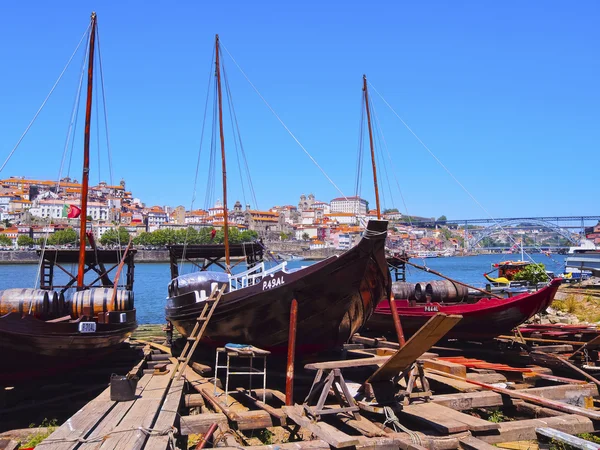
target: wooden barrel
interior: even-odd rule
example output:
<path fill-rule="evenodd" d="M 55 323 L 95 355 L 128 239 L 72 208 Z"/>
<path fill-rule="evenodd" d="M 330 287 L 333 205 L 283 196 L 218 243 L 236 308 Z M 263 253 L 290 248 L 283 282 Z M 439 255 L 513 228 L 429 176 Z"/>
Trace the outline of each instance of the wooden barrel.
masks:
<path fill-rule="evenodd" d="M 48 291 L 38 289 L 14 288 L 0 291 L 0 316 L 12 312 L 17 312 L 23 315 L 30 314 L 35 317 L 46 318 L 50 316 L 51 312 Z"/>
<path fill-rule="evenodd" d="M 415 300 L 415 283 L 402 282 L 398 281 L 399 282 L 393 282 L 392 286 L 392 290 L 395 299 L 400 299 Z"/>
<path fill-rule="evenodd" d="M 117 291 L 114 303 L 112 300 L 114 288 L 93 288 L 88 290 L 74 292 L 71 302 L 71 314 L 75 317 L 80 317 L 88 313 L 94 316 L 100 313 L 111 311 L 123 311 L 133 309 L 134 301 L 133 292 L 120 289 Z M 89 308 L 89 312 L 85 310 Z"/>
<path fill-rule="evenodd" d="M 431 297 L 432 301 L 439 302 L 460 302 L 467 298 L 468 294 L 468 288 L 448 280 L 430 281 L 426 287 L 426 295 Z"/>
<path fill-rule="evenodd" d="M 425 302 L 426 300 L 426 288 L 427 282 L 419 282 L 415 284 L 415 291 L 414 296 L 417 301 L 421 302 Z"/>
<path fill-rule="evenodd" d="M 56 318 L 64 316 L 71 313 L 70 306 L 67 309 L 67 305 L 65 302 L 64 294 L 60 292 L 52 291 L 48 291 L 50 308 L 51 314 Z"/>

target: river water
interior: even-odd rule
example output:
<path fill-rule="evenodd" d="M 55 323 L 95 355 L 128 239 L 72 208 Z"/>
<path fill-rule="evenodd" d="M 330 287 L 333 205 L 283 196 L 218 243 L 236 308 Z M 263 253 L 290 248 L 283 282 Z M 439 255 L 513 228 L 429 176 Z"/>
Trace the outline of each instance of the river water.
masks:
<path fill-rule="evenodd" d="M 167 286 L 170 279 L 170 271 L 168 263 L 138 263 L 135 269 L 135 301 L 139 323 L 164 323 L 164 307 L 167 294 Z M 417 259 L 412 259 L 416 264 L 425 265 L 450 277 L 478 287 L 484 287 L 485 281 L 482 274 L 491 270 L 491 265 L 507 259 L 520 259 L 520 255 L 476 255 L 478 256 Z M 19 265 L 0 265 L 0 289 L 20 287 L 25 288 L 34 286 L 36 279 L 37 265 Z M 536 254 L 534 258 L 535 262 L 545 264 L 547 270 L 553 271 L 557 275 L 564 271 L 564 262 L 565 256 Z M 438 277 L 407 266 L 407 281 L 413 282 L 433 280 Z M 309 265 L 314 261 L 290 261 L 287 268 L 296 268 Z"/>

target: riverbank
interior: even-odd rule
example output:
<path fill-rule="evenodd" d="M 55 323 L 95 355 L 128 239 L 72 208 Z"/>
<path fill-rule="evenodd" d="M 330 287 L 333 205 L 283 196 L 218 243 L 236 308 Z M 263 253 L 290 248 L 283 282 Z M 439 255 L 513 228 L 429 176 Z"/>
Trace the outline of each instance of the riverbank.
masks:
<path fill-rule="evenodd" d="M 39 260 L 36 250 L 6 250 L 0 252 L 0 264 L 37 264 Z M 148 250 L 138 249 L 135 258 L 135 263 L 164 263 L 169 262 L 169 253 L 167 249 L 153 250 Z M 332 256 L 335 252 L 319 250 L 308 250 L 299 255 L 306 260 L 320 260 Z M 269 258 L 265 257 L 265 261 Z"/>

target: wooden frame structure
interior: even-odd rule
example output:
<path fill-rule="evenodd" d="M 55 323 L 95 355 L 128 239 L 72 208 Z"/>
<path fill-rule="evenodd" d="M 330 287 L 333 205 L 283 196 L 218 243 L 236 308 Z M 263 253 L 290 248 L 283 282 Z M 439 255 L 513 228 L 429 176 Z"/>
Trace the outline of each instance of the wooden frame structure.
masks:
<path fill-rule="evenodd" d="M 191 245 L 171 245 L 167 247 L 169 251 L 170 260 L 171 278 L 174 279 L 180 275 L 178 264 L 181 261 L 186 261 L 196 266 L 199 270 L 204 271 L 214 264 L 227 271 L 226 266 L 222 264 L 222 260 L 226 255 L 225 245 L 220 244 L 195 244 Z M 233 244 L 229 246 L 229 253 L 231 257 L 243 258 L 249 268 L 263 261 L 264 249 L 260 243 L 252 242 L 237 244 Z"/>
<path fill-rule="evenodd" d="M 42 259 L 40 283 L 40 288 L 46 290 L 60 289 L 62 294 L 69 289 L 77 286 L 77 272 L 73 273 L 65 266 L 78 264 L 79 258 L 79 249 L 47 249 L 44 251 L 38 250 L 38 255 Z M 125 249 L 100 250 L 87 248 L 85 252 L 85 262 L 84 273 L 93 272 L 98 276 L 92 282 L 84 284 L 82 290 L 93 286 L 114 287 L 114 282 L 110 279 L 109 274 L 119 267 Z M 133 290 L 134 278 L 134 261 L 136 250 L 131 248 L 125 256 L 124 264 L 126 265 L 125 286 L 126 290 Z M 61 269 L 70 279 L 64 284 L 55 284 L 55 268 Z"/>

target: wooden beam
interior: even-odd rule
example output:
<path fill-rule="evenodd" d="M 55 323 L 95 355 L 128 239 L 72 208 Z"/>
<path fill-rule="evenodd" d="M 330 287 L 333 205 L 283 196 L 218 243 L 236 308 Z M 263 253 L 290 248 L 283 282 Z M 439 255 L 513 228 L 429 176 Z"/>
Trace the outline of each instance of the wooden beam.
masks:
<path fill-rule="evenodd" d="M 162 432 L 171 428 L 176 425 L 179 408 L 182 402 L 185 380 L 181 379 L 179 380 L 173 380 L 165 399 L 159 411 L 158 417 L 152 427 L 155 431 Z M 162 435 L 153 435 L 149 437 L 144 447 L 144 450 L 165 450 L 169 447 L 170 437 L 167 433 Z"/>
<path fill-rule="evenodd" d="M 446 434 L 451 434 L 466 431 L 487 431 L 499 429 L 499 425 L 460 412 L 450 408 L 434 403 L 423 403 L 421 404 L 412 404 L 403 407 L 399 414 L 409 417 L 414 421 L 425 423 L 433 428 Z"/>
<path fill-rule="evenodd" d="M 328 424 L 323 422 L 314 422 L 305 416 L 303 414 L 302 406 L 296 405 L 294 406 L 284 406 L 283 408 L 288 417 L 297 424 L 306 429 L 335 448 L 341 448 L 359 445 L 359 440 L 356 438 L 348 435 Z"/>
<path fill-rule="evenodd" d="M 219 425 L 223 424 L 227 426 L 228 422 L 227 417 L 221 413 L 203 413 L 198 415 L 184 416 L 180 416 L 180 433 L 185 436 L 192 434 L 205 434 L 211 426 L 211 425 L 215 423 Z"/>
<path fill-rule="evenodd" d="M 462 316 L 452 315 L 447 315 L 439 313 L 434 316 L 410 338 L 405 345 L 401 348 L 366 381 L 370 383 L 381 381 L 388 381 L 401 372 L 408 369 L 412 364 L 436 343 L 462 319 Z"/>
<path fill-rule="evenodd" d="M 593 422 L 589 419 L 578 415 L 561 415 L 563 416 L 506 422 L 500 423 L 500 429 L 493 433 L 486 433 L 477 436 L 479 439 L 491 444 L 525 440 L 534 440 L 537 438 L 535 430 L 541 427 L 549 427 L 572 434 L 579 434 L 595 431 Z"/>
<path fill-rule="evenodd" d="M 564 432 L 548 427 L 541 427 L 536 429 L 536 435 L 544 437 L 549 440 L 562 442 L 568 446 L 582 450 L 598 450 L 600 447 L 597 443 L 593 443 L 589 441 L 585 440 Z"/>
<path fill-rule="evenodd" d="M 600 420 L 600 412 L 594 411 L 552 400 L 545 399 L 539 396 L 533 395 L 529 393 L 523 393 L 502 388 L 466 379 L 465 381 L 480 387 L 491 390 L 510 397 L 519 399 L 570 414 L 576 414 L 595 420 Z M 458 378 L 448 374 L 444 374 L 449 377 Z M 442 372 L 438 373 L 444 375 Z"/>
<path fill-rule="evenodd" d="M 469 436 L 459 440 L 459 444 L 461 449 L 468 450 L 497 450 L 499 447 L 494 446 L 472 436 Z"/>

